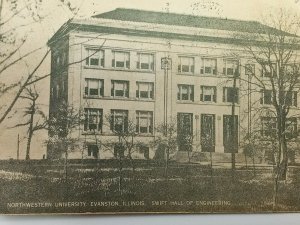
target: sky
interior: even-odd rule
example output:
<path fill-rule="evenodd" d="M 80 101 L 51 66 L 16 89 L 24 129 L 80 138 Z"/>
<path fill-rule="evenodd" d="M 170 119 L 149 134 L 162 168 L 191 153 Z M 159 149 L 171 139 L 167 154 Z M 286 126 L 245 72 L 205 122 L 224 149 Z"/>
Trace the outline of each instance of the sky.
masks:
<path fill-rule="evenodd" d="M 300 0 L 183 0 L 108 0 L 69 0 L 72 6 L 76 6 L 79 10 L 75 17 L 85 18 L 122 7 L 129 8 L 177 13 L 227 18 L 243 20 L 255 20 L 259 21 L 264 13 L 270 10 L 282 7 L 296 12 L 300 11 Z M 59 28 L 63 24 L 73 16 L 66 7 L 61 7 L 57 4 L 62 0 L 46 0 L 39 10 L 45 17 L 41 23 L 33 24 L 29 30 L 20 30 L 20 36 L 24 31 L 28 35 L 26 45 L 22 48 L 22 52 L 24 53 L 42 46 L 42 49 L 29 57 L 8 71 L 0 77 L 3 82 L 22 79 L 32 70 L 38 61 L 36 59 L 40 58 L 45 52 L 47 48 L 46 43 Z M 27 132 L 25 128 L 14 129 L 10 128 L 19 122 L 26 121 L 27 118 L 22 116 L 22 111 L 28 102 L 23 101 L 19 101 L 16 105 L 5 123 L 0 125 L 0 159 L 16 158 L 17 146 L 17 136 L 20 135 L 20 157 L 22 160 L 25 156 Z M 43 131 L 34 136 L 32 144 L 31 158 L 41 159 L 46 152 L 45 140 L 47 139 L 47 132 Z M 37 90 L 40 92 L 39 103 L 40 108 L 46 113 L 48 113 L 49 99 L 49 78 L 37 84 Z M 45 62 L 37 73 L 40 76 L 50 73 L 50 61 L 48 57 Z M 0 98 L 0 106 L 11 100 L 10 96 L 4 99 Z M 20 18 L 20 20 L 15 20 L 10 26 L 15 26 L 27 18 Z"/>

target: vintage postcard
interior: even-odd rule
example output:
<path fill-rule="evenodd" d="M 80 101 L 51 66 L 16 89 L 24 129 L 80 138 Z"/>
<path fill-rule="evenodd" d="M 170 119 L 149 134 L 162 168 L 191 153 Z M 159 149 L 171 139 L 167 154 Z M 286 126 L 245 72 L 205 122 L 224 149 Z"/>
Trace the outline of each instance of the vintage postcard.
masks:
<path fill-rule="evenodd" d="M 0 214 L 93 213 L 109 214 L 130 213 L 233 213 L 296 212 L 300 210 L 300 93 L 300 3 L 296 0 L 185 0 L 148 1 L 62 0 L 0 0 Z"/>

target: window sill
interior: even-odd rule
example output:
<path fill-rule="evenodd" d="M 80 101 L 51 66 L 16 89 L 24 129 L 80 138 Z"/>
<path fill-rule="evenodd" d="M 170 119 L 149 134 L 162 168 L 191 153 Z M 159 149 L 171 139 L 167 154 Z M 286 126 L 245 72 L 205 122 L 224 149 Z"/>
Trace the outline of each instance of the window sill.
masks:
<path fill-rule="evenodd" d="M 149 102 L 155 102 L 155 99 L 150 99 L 134 98 L 121 97 L 117 97 L 105 96 L 106 97 L 100 96 L 90 96 L 84 95 L 83 98 L 86 99 L 94 99 L 111 100 L 115 100 L 128 101 L 132 101 Z"/>
<path fill-rule="evenodd" d="M 189 104 L 194 103 L 196 102 L 189 100 L 188 100 L 177 100 L 177 103 L 181 103 L 185 104 L 186 103 L 191 103 Z"/>
<path fill-rule="evenodd" d="M 155 71 L 153 70 L 148 70 L 134 69 L 118 68 L 111 67 L 109 68 L 102 67 L 88 66 L 86 66 L 85 64 L 84 69 L 93 69 L 102 70 L 113 71 L 134 72 L 146 73 L 151 74 L 155 74 Z"/>
<path fill-rule="evenodd" d="M 183 73 L 177 73 L 177 75 L 182 76 L 187 76 L 202 77 L 208 77 L 223 78 L 234 78 L 234 76 L 225 75 L 223 74 L 219 75 L 211 74 L 199 74 Z M 239 78 L 240 78 L 240 76 L 236 77 Z"/>
<path fill-rule="evenodd" d="M 216 102 L 212 101 L 200 101 L 200 103 L 207 104 L 216 104 Z"/>
<path fill-rule="evenodd" d="M 91 66 L 85 65 L 84 68 L 89 69 L 104 69 L 104 67 L 102 66 Z"/>
<path fill-rule="evenodd" d="M 272 104 L 262 104 L 261 103 L 262 107 L 267 108 L 274 107 L 274 105 Z M 293 110 L 294 109 L 299 109 L 299 107 L 297 106 L 286 106 Z"/>
<path fill-rule="evenodd" d="M 209 102 L 195 101 L 197 102 L 193 101 L 195 102 L 189 101 L 177 101 L 177 104 L 186 104 L 201 105 L 206 105 L 219 106 L 232 107 L 232 103 L 223 102 L 221 103 L 213 102 Z M 236 107 L 240 107 L 240 105 L 239 104 L 235 104 Z"/>
<path fill-rule="evenodd" d="M 98 135 L 110 137 L 113 136 L 118 136 L 118 135 L 112 132 L 101 133 L 101 132 L 96 133 L 85 131 L 84 131 L 80 134 L 85 135 L 96 135 L 94 134 Z M 134 133 L 135 137 L 139 137 L 152 138 L 154 137 L 154 134 L 141 134 L 135 133 L 135 135 Z"/>
<path fill-rule="evenodd" d="M 97 99 L 101 99 L 105 97 L 102 96 L 98 96 L 90 95 L 84 95 L 83 98 Z"/>
<path fill-rule="evenodd" d="M 199 75 L 194 73 L 188 72 L 184 73 L 186 72 L 177 72 L 177 75 L 183 75 L 194 76 Z"/>

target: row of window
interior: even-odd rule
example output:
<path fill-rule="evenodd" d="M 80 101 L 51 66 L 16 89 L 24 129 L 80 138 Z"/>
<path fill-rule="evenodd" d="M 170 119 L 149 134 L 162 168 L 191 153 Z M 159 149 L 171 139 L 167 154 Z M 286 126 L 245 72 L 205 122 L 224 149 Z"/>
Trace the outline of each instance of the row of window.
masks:
<path fill-rule="evenodd" d="M 99 153 L 100 153 L 98 145 L 94 144 L 87 144 L 87 156 L 90 157 L 97 159 L 101 158 L 100 157 Z M 125 151 L 125 146 L 123 146 L 119 143 L 116 143 L 115 142 L 113 152 L 114 150 L 114 157 L 118 158 L 118 157 L 122 158 L 126 155 L 124 155 Z M 148 146 L 144 144 L 140 144 L 138 147 L 139 153 L 142 154 L 143 154 L 145 159 L 149 159 L 150 158 L 149 155 L 150 154 L 149 150 L 149 146 Z"/>
<path fill-rule="evenodd" d="M 104 80 L 102 79 L 85 79 L 85 96 L 96 97 L 103 97 L 104 95 Z M 111 96 L 113 97 L 117 97 L 128 98 L 129 96 L 129 81 L 119 80 L 111 80 Z M 154 99 L 154 83 L 152 82 L 136 82 L 136 96 L 137 98 L 146 99 Z"/>
<path fill-rule="evenodd" d="M 279 96 L 279 104 L 289 106 L 293 106 L 297 107 L 297 92 L 295 91 L 282 91 Z M 274 100 L 273 95 L 273 91 L 271 90 L 261 90 L 262 96 L 261 100 L 261 104 L 272 105 Z"/>
<path fill-rule="evenodd" d="M 201 58 L 201 66 L 200 71 L 195 71 L 195 57 L 179 56 L 178 59 L 178 73 L 184 73 L 193 74 L 197 73 L 209 75 L 217 75 L 218 72 L 217 67 L 217 58 Z M 85 61 L 86 66 L 97 67 L 105 67 L 105 51 L 101 49 L 92 49 L 87 48 Z M 135 68 L 131 68 L 134 69 L 150 71 L 154 71 L 154 60 L 155 62 L 154 54 L 150 53 L 137 53 L 137 55 L 134 60 L 135 60 Z M 112 54 L 111 67 L 118 69 L 130 69 L 130 51 L 113 51 Z M 232 76 L 239 75 L 239 60 L 229 59 L 223 59 L 223 68 L 222 75 Z M 267 63 L 261 65 L 261 76 L 268 77 L 274 76 L 277 72 L 277 64 L 271 64 Z M 53 65 L 55 68 L 67 65 L 67 52 L 63 50 L 61 54 L 56 54 L 53 58 Z M 299 65 L 292 64 L 294 65 L 286 65 L 283 72 L 287 75 L 291 75 L 298 71 L 299 71 Z M 255 64 L 245 64 L 245 75 L 255 74 Z"/>
<path fill-rule="evenodd" d="M 217 75 L 217 59 L 213 58 L 201 58 L 201 67 L 200 71 L 195 71 L 195 57 L 191 57 L 179 56 L 178 61 L 178 73 L 184 73 L 193 74 L 195 73 Z M 100 49 L 86 49 L 86 66 L 99 67 L 105 67 L 105 51 Z M 137 53 L 135 60 L 135 68 L 131 68 L 132 69 L 145 70 L 150 71 L 154 71 L 154 54 L 148 53 Z M 120 51 L 113 51 L 112 56 L 111 67 L 118 69 L 130 69 L 130 56 L 130 52 Z M 239 61 L 235 60 L 223 59 L 223 74 L 228 76 L 239 75 Z"/>
<path fill-rule="evenodd" d="M 177 120 L 178 142 L 180 151 L 190 151 L 192 147 L 193 137 L 193 113 L 177 113 Z M 211 152 L 215 151 L 216 127 L 216 116 L 213 114 L 201 114 L 201 129 L 200 136 L 196 136 L 196 140 L 200 137 L 202 151 Z M 238 116 L 227 115 L 223 115 L 223 137 L 224 151 L 228 153 L 237 151 L 238 139 Z M 97 109 L 85 108 L 85 118 L 84 131 L 102 131 L 103 119 L 103 113 L 102 109 Z M 135 132 L 142 134 L 153 134 L 153 112 L 149 111 L 136 111 Z M 128 110 L 111 110 L 110 123 L 110 129 L 115 133 L 128 131 Z M 261 120 L 262 127 L 261 131 L 261 135 L 267 137 L 276 136 L 277 126 L 276 118 L 270 117 L 262 117 Z M 294 137 L 297 133 L 297 118 L 288 118 L 286 126 L 286 133 L 287 137 Z"/>
<path fill-rule="evenodd" d="M 189 85 L 179 84 L 178 87 L 177 96 L 177 100 L 190 101 L 194 101 L 194 85 Z M 201 90 L 200 99 L 200 101 L 205 102 L 217 102 L 217 90 L 216 86 L 200 86 Z M 239 90 L 238 88 L 228 87 L 224 87 L 223 90 L 223 102 L 233 102 L 238 103 L 239 97 Z"/>
<path fill-rule="evenodd" d="M 85 79 L 85 96 L 104 97 L 104 79 Z M 118 97 L 129 98 L 129 81 L 117 80 L 111 80 L 111 97 Z M 136 82 L 136 98 L 145 99 L 154 99 L 154 82 Z M 194 86 L 190 85 L 178 84 L 178 92 L 177 100 L 188 101 L 194 101 Z M 216 102 L 216 98 L 217 92 L 215 86 L 201 86 L 200 100 L 204 102 Z M 223 102 L 234 102 L 238 103 L 239 95 L 237 88 L 227 87 L 223 87 Z"/>
<path fill-rule="evenodd" d="M 277 125 L 278 127 L 277 119 L 274 117 L 263 117 L 261 118 L 262 126 L 262 136 L 272 137 L 276 137 L 277 133 Z M 290 138 L 297 136 L 298 132 L 297 123 L 297 118 L 295 117 L 290 117 L 292 118 L 287 118 L 286 123 L 286 128 L 285 132 L 287 137 Z"/>
<path fill-rule="evenodd" d="M 89 108 L 85 108 L 85 114 L 84 131 L 98 131 L 102 132 L 103 122 L 103 110 L 101 109 Z M 119 132 L 125 132 L 133 128 L 128 128 L 129 125 L 128 120 L 128 110 L 111 110 L 110 119 L 109 117 L 110 127 L 111 131 L 118 133 Z M 143 134 L 153 134 L 153 112 L 149 111 L 136 111 L 135 132 Z"/>
<path fill-rule="evenodd" d="M 104 79 L 85 79 L 85 95 L 87 96 L 104 97 Z M 111 80 L 111 97 L 120 97 L 129 98 L 129 81 L 117 80 Z M 136 82 L 136 98 L 145 99 L 154 99 L 154 82 Z M 189 85 L 179 84 L 177 94 L 177 100 L 190 101 L 194 101 L 194 85 Z M 200 101 L 205 102 L 217 102 L 217 90 L 216 86 L 200 86 L 201 90 Z M 223 102 L 233 102 L 238 103 L 239 97 L 239 88 L 234 89 L 233 87 L 223 87 Z M 297 91 L 286 91 L 281 94 L 280 103 L 291 106 L 297 106 Z M 261 90 L 262 94 L 261 100 L 261 104 L 269 105 L 273 104 L 273 95 L 272 90 Z"/>
<path fill-rule="evenodd" d="M 87 49 L 86 66 L 100 67 L 104 67 L 105 63 L 104 65 L 105 55 L 104 50 L 91 49 Z M 111 66 L 112 68 L 123 69 L 130 69 L 130 53 L 128 52 L 117 51 L 113 51 L 113 57 L 111 62 Z M 154 55 L 152 54 L 142 53 L 138 53 L 136 59 L 136 69 L 153 71 L 154 69 Z"/>
<path fill-rule="evenodd" d="M 216 114 L 201 114 L 201 130 L 200 135 L 196 135 L 196 140 L 201 139 L 201 148 L 203 152 L 214 152 L 216 143 Z M 193 131 L 193 113 L 177 113 L 177 124 L 179 151 L 192 151 Z M 227 115 L 223 115 L 223 137 L 224 153 L 237 152 L 238 140 L 238 116 Z M 197 115 L 196 119 L 199 118 Z"/>

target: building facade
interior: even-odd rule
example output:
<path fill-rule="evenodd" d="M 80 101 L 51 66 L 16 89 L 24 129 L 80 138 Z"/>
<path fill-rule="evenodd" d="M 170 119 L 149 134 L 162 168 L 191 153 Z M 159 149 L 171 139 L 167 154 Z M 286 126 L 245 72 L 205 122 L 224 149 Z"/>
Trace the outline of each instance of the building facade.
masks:
<path fill-rule="evenodd" d="M 50 118 L 57 116 L 58 107 L 63 101 L 82 113 L 83 121 L 71 134 L 81 140 L 81 145 L 77 150 L 70 152 L 69 158 L 95 158 L 99 159 L 116 157 L 117 146 L 107 146 L 106 142 L 118 142 L 118 132 L 127 131 L 134 125 L 134 140 L 140 144 L 135 146 L 134 157 L 141 158 L 154 158 L 158 151 L 153 144 L 159 135 L 164 135 L 156 129 L 162 124 L 176 123 L 178 138 L 182 137 L 177 150 L 179 156 L 187 152 L 211 152 L 228 155 L 233 152 L 242 152 L 241 144 L 256 122 L 261 126 L 264 122 L 264 116 L 256 115 L 252 107 L 260 108 L 267 107 L 270 103 L 270 92 L 261 93 L 260 89 L 251 86 L 249 70 L 251 66 L 251 73 L 261 74 L 262 70 L 243 53 L 243 46 L 235 36 L 247 32 L 257 32 L 258 22 L 202 17 L 127 9 L 116 9 L 116 10 L 98 15 L 88 19 L 72 20 L 63 25 L 48 43 L 52 51 L 51 70 Z M 61 158 L 61 153 L 56 148 L 48 147 L 48 158 Z M 298 110 L 297 92 L 292 92 L 291 103 L 296 115 Z M 292 122 L 297 130 L 297 119 Z"/>

